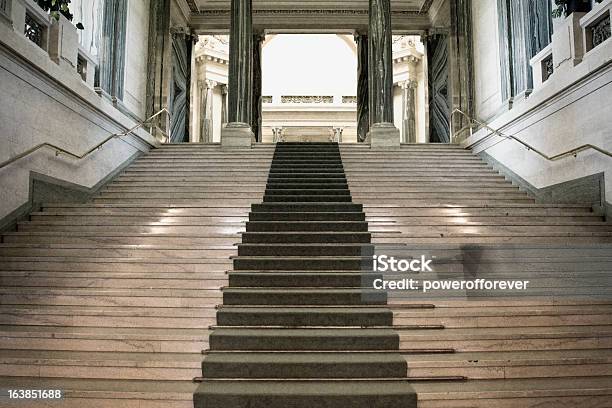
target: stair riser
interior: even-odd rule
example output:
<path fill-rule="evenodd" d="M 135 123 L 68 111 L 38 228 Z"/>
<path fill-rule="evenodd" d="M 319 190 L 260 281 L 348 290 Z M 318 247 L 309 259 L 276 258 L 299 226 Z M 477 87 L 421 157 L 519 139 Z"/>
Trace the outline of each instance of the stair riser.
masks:
<path fill-rule="evenodd" d="M 163 379 L 169 381 L 191 381 L 193 378 L 201 375 L 201 369 L 198 365 L 190 368 L 173 368 L 129 367 L 117 366 L 119 367 L 99 366 L 94 363 L 92 366 L 82 365 L 55 365 L 51 364 L 34 364 L 30 365 L 20 364 L 0 364 L 0 376 L 37 377 L 53 378 L 88 379 L 125 380 L 156 380 Z M 78 363 L 83 364 L 80 360 Z"/>
<path fill-rule="evenodd" d="M 171 329 L 200 329 L 205 330 L 212 325 L 216 324 L 216 320 L 214 317 L 206 318 L 167 318 L 153 317 L 149 318 L 141 317 L 93 316 L 86 316 L 72 315 L 68 316 L 52 315 L 0 315 L 0 324 L 13 325 L 42 326 L 70 326 L 98 328 L 102 327 L 111 328 L 148 328 Z"/>
<path fill-rule="evenodd" d="M 311 223 L 272 222 L 248 222 L 246 225 L 246 232 L 290 232 L 295 231 L 302 232 L 306 231 L 315 232 L 368 232 L 368 223 L 364 222 L 351 222 L 335 223 L 331 222 Z"/>
<path fill-rule="evenodd" d="M 266 246 L 249 246 L 241 243 L 238 247 L 238 256 L 327 256 L 370 256 L 374 255 L 374 246 L 351 246 L 347 245 L 343 246 L 295 246 L 283 245 L 274 246 L 270 245 Z"/>
<path fill-rule="evenodd" d="M 359 212 L 363 211 L 362 205 L 353 203 L 333 204 L 327 204 L 323 203 L 319 204 L 293 204 L 289 203 L 285 204 L 281 203 L 264 203 L 260 204 L 252 204 L 252 212 L 273 212 L 277 211 L 280 212 Z"/>
<path fill-rule="evenodd" d="M 314 294 L 299 294 L 288 292 L 268 292 L 263 295 L 259 293 L 233 293 L 223 292 L 223 304 L 226 305 L 379 305 L 386 304 L 387 299 L 386 293 L 382 292 L 365 296 L 358 293 L 341 294 L 322 291 Z"/>
<path fill-rule="evenodd" d="M 301 234 L 297 233 L 277 234 L 271 233 L 250 233 L 242 233 L 242 243 L 285 243 L 289 244 L 294 243 L 370 243 L 371 238 L 371 234 L 367 233 L 337 234 L 331 233 L 326 234 L 322 233 Z"/>
<path fill-rule="evenodd" d="M 306 311 L 298 313 L 287 312 L 283 313 L 282 309 L 275 313 L 262 313 L 254 309 L 248 313 L 243 313 L 220 310 L 217 314 L 217 324 L 227 326 L 256 325 L 273 326 L 390 326 L 393 322 L 393 315 L 388 311 L 384 311 L 368 313 L 309 313 Z"/>
<path fill-rule="evenodd" d="M 194 408 L 227 407 L 270 408 L 288 408 L 338 407 L 367 408 L 416 407 L 416 394 L 392 394 L 386 395 L 372 391 L 372 394 L 348 395 L 319 396 L 307 395 L 303 396 L 297 395 L 279 395 L 270 396 L 258 394 L 250 395 L 239 395 L 215 393 L 197 392 L 194 396 Z"/>
<path fill-rule="evenodd" d="M 396 350 L 399 344 L 397 335 L 379 336 L 361 336 L 357 337 L 349 336 L 323 337 L 302 337 L 298 336 L 288 337 L 264 337 L 249 335 L 251 336 L 221 336 L 213 332 L 209 338 L 210 346 L 211 350 L 307 350 L 315 351 L 330 350 L 344 351 L 342 350 Z"/>
<path fill-rule="evenodd" d="M 331 195 L 320 195 L 316 196 L 310 195 L 295 196 L 287 195 L 275 195 L 271 196 L 267 194 L 264 197 L 264 202 L 273 203 L 280 203 L 303 202 L 320 202 L 324 203 L 327 202 L 331 203 L 346 202 L 348 203 L 352 201 L 350 195 L 335 196 Z"/>
<path fill-rule="evenodd" d="M 238 271 L 243 270 L 267 270 L 271 271 L 278 270 L 321 270 L 371 270 L 372 264 L 372 259 L 321 259 L 311 258 L 293 259 L 283 258 L 275 259 L 271 258 L 267 259 L 250 259 L 240 258 L 234 260 L 234 270 Z"/>
<path fill-rule="evenodd" d="M 294 213 L 288 212 L 284 213 L 278 212 L 277 213 L 271 212 L 267 213 L 253 212 L 249 216 L 250 221 L 361 221 L 365 222 L 365 214 L 362 212 L 350 212 L 340 213 L 342 212 L 330 213 L 300 212 Z"/>
<path fill-rule="evenodd" d="M 406 367 L 405 362 L 387 363 L 342 363 L 326 364 L 306 363 L 298 364 L 294 363 L 258 364 L 239 363 L 235 364 L 223 363 L 211 363 L 204 360 L 202 367 L 203 376 L 207 378 L 400 378 L 406 376 Z"/>

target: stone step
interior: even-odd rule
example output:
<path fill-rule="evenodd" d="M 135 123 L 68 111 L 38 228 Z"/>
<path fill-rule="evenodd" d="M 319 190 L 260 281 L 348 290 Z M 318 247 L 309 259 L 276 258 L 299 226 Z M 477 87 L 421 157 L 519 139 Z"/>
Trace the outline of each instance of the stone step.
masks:
<path fill-rule="evenodd" d="M 371 408 L 394 407 L 416 408 L 416 396 L 408 382 L 400 380 L 386 381 L 372 379 L 356 382 L 356 380 L 333 381 L 321 379 L 308 381 L 259 381 L 255 380 L 245 381 L 204 381 L 198 388 L 194 395 L 194 407 L 198 408 L 234 405 L 239 406 L 280 408 L 285 407 L 306 408 L 327 406 L 331 403 L 340 406 L 359 408 Z"/>
<path fill-rule="evenodd" d="M 77 223 L 81 225 L 100 225 L 100 223 L 115 225 L 152 225 L 157 224 L 161 225 L 168 224 L 199 225 L 217 225 L 246 223 L 249 218 L 248 214 L 240 216 L 234 216 L 230 215 L 223 217 L 219 216 L 197 215 L 189 215 L 159 214 L 155 215 L 139 213 L 139 214 L 118 213 L 110 214 L 74 213 L 66 212 L 62 213 L 46 212 L 35 213 L 30 214 L 31 221 L 39 223 L 48 223 L 52 222 L 67 223 Z"/>
<path fill-rule="evenodd" d="M 94 246 L 99 244 L 134 245 L 151 245 L 155 246 L 166 245 L 182 246 L 185 245 L 232 245 L 239 239 L 238 235 L 231 234 L 227 236 L 211 236 L 191 234 L 164 234 L 129 232 L 125 233 L 113 231 L 95 231 L 91 232 L 83 231 L 79 232 L 71 231 L 69 235 L 64 232 L 50 232 L 56 228 L 50 226 L 39 231 L 27 231 L 7 233 L 3 238 L 3 242 L 12 243 L 46 243 L 52 240 L 57 243 L 81 244 Z"/>
<path fill-rule="evenodd" d="M 263 198 L 264 202 L 273 203 L 298 202 L 302 203 L 307 202 L 335 203 L 340 202 L 345 202 L 349 203 L 352 201 L 350 194 L 342 195 L 323 195 L 325 194 L 316 195 L 270 195 L 267 191 Z"/>
<path fill-rule="evenodd" d="M 16 350 L 37 350 L 115 352 L 129 352 L 158 353 L 162 351 L 172 353 L 198 353 L 209 345 L 207 331 L 200 329 L 163 329 L 141 328 L 114 328 L 110 331 L 106 328 L 82 327 L 20 326 L 0 326 L 0 348 Z"/>
<path fill-rule="evenodd" d="M 337 270 L 358 270 L 361 268 L 366 268 L 371 271 L 372 265 L 372 258 L 368 257 L 364 258 L 360 257 L 341 257 L 337 256 L 323 257 L 274 257 L 272 256 L 266 257 L 241 256 L 233 258 L 234 270 L 238 271 L 245 270 L 266 270 L 270 271 L 279 270 L 326 270 L 330 269 Z"/>
<path fill-rule="evenodd" d="M 201 375 L 201 355 L 197 353 L 161 353 L 113 352 L 84 352 L 62 351 L 32 350 L 0 350 L 0 376 L 9 375 L 55 378 L 141 380 L 187 381 Z"/>
<path fill-rule="evenodd" d="M 347 244 L 327 244 L 323 245 L 303 244 L 283 244 L 279 245 L 261 244 L 238 244 L 238 255 L 241 256 L 330 256 L 370 256 L 374 255 L 374 245 Z"/>
<path fill-rule="evenodd" d="M 449 328 L 434 331 L 428 330 L 413 330 L 399 331 L 400 341 L 400 347 L 411 347 L 452 348 L 459 352 L 500 351 L 555 350 L 600 349 L 612 349 L 612 326 L 573 326 L 551 327 L 524 327 L 519 330 L 515 328 L 461 328 L 455 329 Z"/>
<path fill-rule="evenodd" d="M 314 189 L 293 189 L 271 188 L 270 187 L 265 190 L 266 197 L 281 196 L 315 196 L 319 195 L 324 196 L 328 195 L 349 196 L 350 198 L 350 191 L 347 189 L 342 189 L 326 188 L 326 187 Z"/>
<path fill-rule="evenodd" d="M 271 244 L 276 243 L 363 243 L 370 243 L 372 235 L 368 232 L 331 232 L 327 233 L 313 232 L 246 232 L 242 234 L 242 243 L 267 243 Z"/>
<path fill-rule="evenodd" d="M 233 353 L 208 353 L 202 363 L 202 373 L 205 378 L 242 378 L 246 379 L 267 378 L 289 379 L 300 378 L 405 378 L 406 374 L 406 360 L 398 353 Z"/>
<path fill-rule="evenodd" d="M 448 354 L 414 355 L 405 355 L 408 365 L 409 375 L 420 377 L 464 376 L 472 380 L 493 379 L 575 377 L 587 377 L 612 376 L 612 350 L 608 349 L 588 350 L 579 350 L 520 351 L 504 352 L 472 352 Z"/>
<path fill-rule="evenodd" d="M 0 245 L 0 256 L 45 257 L 72 257 L 76 258 L 85 257 L 140 257 L 163 258 L 167 257 L 200 259 L 203 257 L 223 259 L 234 255 L 236 252 L 235 248 L 227 247 L 194 247 L 190 249 L 181 249 L 180 247 L 160 246 L 113 245 L 105 245 L 99 244 L 93 247 L 79 244 L 48 244 L 34 243 L 30 244 L 24 243 L 4 243 Z"/>
<path fill-rule="evenodd" d="M 305 211 L 301 212 L 251 212 L 248 217 L 252 222 L 263 221 L 344 221 L 365 221 L 366 219 L 364 212 L 308 212 Z"/>
<path fill-rule="evenodd" d="M 234 241 L 240 232 L 245 231 L 245 225 L 241 223 L 232 225 L 214 224 L 206 226 L 198 225 L 176 225 L 170 224 L 153 226 L 133 225 L 122 225 L 118 223 L 113 225 L 82 225 L 77 223 L 67 224 L 58 223 L 26 222 L 22 222 L 18 224 L 18 231 L 49 231 L 92 232 L 101 233 L 108 232 L 142 234 L 189 234 L 207 237 L 233 237 Z"/>
<path fill-rule="evenodd" d="M 246 232 L 279 232 L 296 231 L 327 232 L 368 232 L 368 223 L 360 221 L 337 221 L 333 222 L 329 221 L 250 221 L 246 223 Z"/>
<path fill-rule="evenodd" d="M 149 257 L 143 258 L 98 258 L 94 257 L 75 259 L 71 257 L 47 257 L 43 259 L 27 257 L 2 257 L 0 261 L 0 270 L 59 271 L 88 271 L 133 272 L 147 272 L 151 273 L 158 272 L 222 272 L 231 267 L 231 261 L 227 259 L 220 259 L 215 261 L 198 259 L 175 259 L 163 257 L 153 259 Z"/>
<path fill-rule="evenodd" d="M 218 329 L 211 332 L 209 339 L 211 350 L 239 350 L 243 351 L 258 350 L 287 350 L 302 351 L 339 350 L 345 351 L 352 350 L 397 350 L 399 346 L 399 335 L 391 329 L 336 329 Z"/>
<path fill-rule="evenodd" d="M 320 288 L 239 288 L 228 287 L 223 289 L 223 305 L 360 305 L 376 304 L 374 305 L 386 304 L 387 298 L 386 292 L 382 291 L 364 289 Z"/>
<path fill-rule="evenodd" d="M 604 407 L 608 405 L 612 394 L 611 377 L 601 376 L 588 378 L 572 377 L 562 378 L 483 380 L 474 380 L 463 383 L 433 382 L 412 384 L 419 398 L 418 408 L 457 408 L 469 406 L 475 408 L 488 408 L 492 406 L 504 408 L 524 407 L 528 408 L 545 407 Z"/>
<path fill-rule="evenodd" d="M 191 381 L 137 380 L 127 381 L 116 379 L 89 379 L 53 378 L 36 376 L 28 377 L 14 377 L 3 377 L 0 381 L 0 385 L 5 389 L 59 389 L 64 391 L 65 398 L 60 401 L 62 408 L 81 408 L 84 404 L 98 408 L 115 408 L 119 405 L 126 406 L 137 404 L 143 407 L 163 406 L 165 408 L 193 408 L 193 394 L 198 386 Z M 32 400 L 27 402 L 28 408 L 46 408 L 51 403 L 47 400 Z"/>
<path fill-rule="evenodd" d="M 281 203 L 266 202 L 258 204 L 252 204 L 251 208 L 253 212 L 362 212 L 362 205 L 348 202 L 338 203 L 315 203 L 317 202 L 309 203 Z"/>
<path fill-rule="evenodd" d="M 383 308 L 363 307 L 299 307 L 293 306 L 275 307 L 255 307 L 223 306 L 218 309 L 217 316 L 217 324 L 227 326 L 261 325 L 274 326 L 357 326 L 390 326 L 393 322 L 393 315 L 391 311 Z"/>

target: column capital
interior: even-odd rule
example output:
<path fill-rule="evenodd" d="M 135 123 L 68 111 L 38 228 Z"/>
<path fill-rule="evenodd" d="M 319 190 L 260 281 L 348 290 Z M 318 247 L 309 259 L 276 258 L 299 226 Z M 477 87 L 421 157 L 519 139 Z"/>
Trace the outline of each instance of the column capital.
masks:
<path fill-rule="evenodd" d="M 399 83 L 399 86 L 403 89 L 415 89 L 418 87 L 418 83 L 417 81 L 412 79 L 408 79 Z"/>

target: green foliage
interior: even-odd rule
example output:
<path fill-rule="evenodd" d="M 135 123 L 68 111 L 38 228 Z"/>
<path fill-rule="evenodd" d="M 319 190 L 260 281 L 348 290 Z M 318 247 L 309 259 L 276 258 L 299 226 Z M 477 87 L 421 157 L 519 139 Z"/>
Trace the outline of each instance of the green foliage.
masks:
<path fill-rule="evenodd" d="M 72 21 L 74 16 L 70 11 L 70 6 L 71 0 L 36 0 L 37 3 L 43 10 L 48 11 L 52 18 L 59 21 L 60 14 L 67 18 L 70 21 Z M 83 25 L 80 22 L 76 24 L 76 29 L 84 29 Z"/>

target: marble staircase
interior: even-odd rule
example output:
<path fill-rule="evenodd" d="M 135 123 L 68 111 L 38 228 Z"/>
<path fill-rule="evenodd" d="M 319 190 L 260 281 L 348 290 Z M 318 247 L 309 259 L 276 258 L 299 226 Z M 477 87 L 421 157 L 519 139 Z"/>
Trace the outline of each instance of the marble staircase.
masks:
<path fill-rule="evenodd" d="M 193 408 L 195 399 L 237 407 L 256 401 L 300 404 L 291 395 L 310 395 L 326 383 L 320 400 L 353 406 L 374 402 L 380 406 L 396 406 L 397 398 L 418 398 L 417 407 L 608 407 L 612 392 L 612 298 L 608 292 L 612 262 L 612 227 L 585 204 L 539 204 L 471 153 L 451 145 L 403 145 L 398 151 L 373 150 L 359 145 L 339 145 L 339 154 L 305 150 L 276 157 L 274 145 L 257 145 L 253 149 L 225 151 L 217 145 L 165 145 L 138 160 L 87 203 L 47 203 L 14 231 L 3 233 L 0 248 L 0 388 L 58 388 L 67 391 L 61 407 Z M 409 297 L 399 292 L 364 297 L 363 259 L 374 252 L 428 254 L 437 258 L 432 278 L 474 277 L 530 279 L 535 290 L 519 297 L 444 293 Z M 0 406 L 25 406 L 0 398 Z M 40 400 L 26 406 L 46 407 L 50 403 Z M 309 343 L 315 349 L 295 350 Z M 202 384 L 191 380 L 205 376 Z"/>

